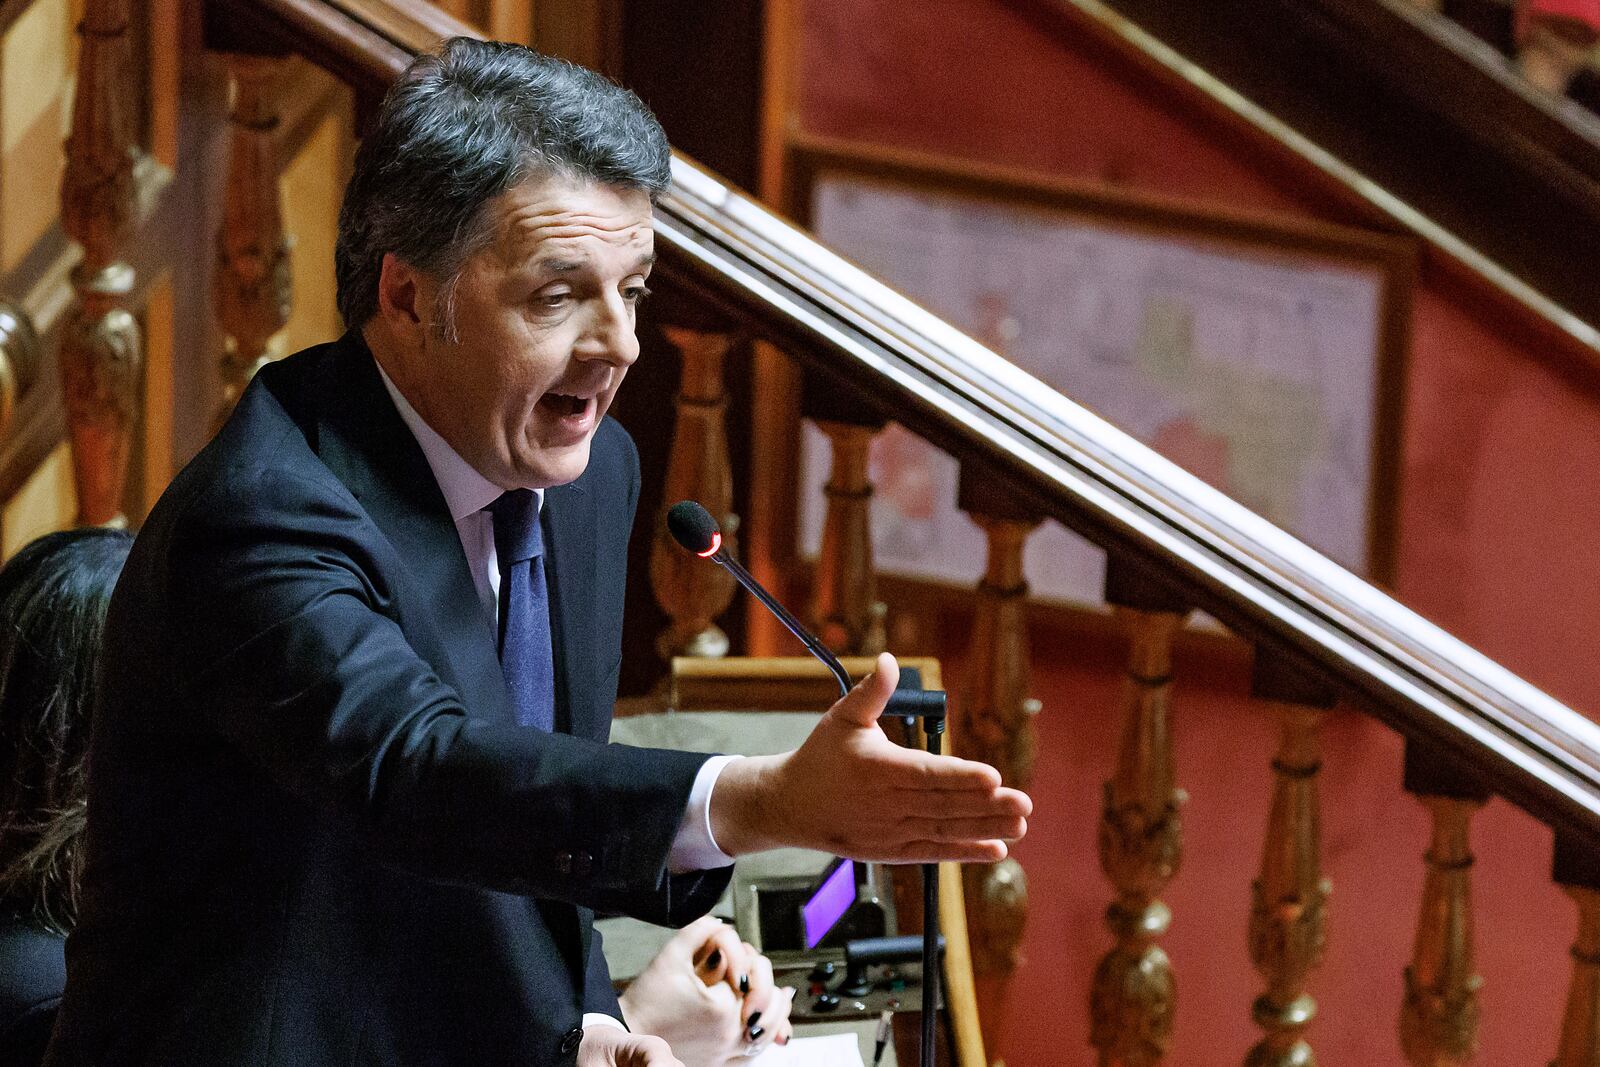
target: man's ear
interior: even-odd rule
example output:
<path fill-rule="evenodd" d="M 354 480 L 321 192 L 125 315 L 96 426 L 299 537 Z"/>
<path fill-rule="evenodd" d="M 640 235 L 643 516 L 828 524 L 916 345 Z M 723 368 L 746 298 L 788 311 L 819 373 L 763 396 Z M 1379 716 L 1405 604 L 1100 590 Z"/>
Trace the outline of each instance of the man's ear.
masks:
<path fill-rule="evenodd" d="M 431 298 L 431 287 L 420 271 L 392 252 L 385 253 L 382 259 L 377 289 L 378 315 L 394 338 L 409 346 L 422 347 L 428 320 L 428 302 Z"/>

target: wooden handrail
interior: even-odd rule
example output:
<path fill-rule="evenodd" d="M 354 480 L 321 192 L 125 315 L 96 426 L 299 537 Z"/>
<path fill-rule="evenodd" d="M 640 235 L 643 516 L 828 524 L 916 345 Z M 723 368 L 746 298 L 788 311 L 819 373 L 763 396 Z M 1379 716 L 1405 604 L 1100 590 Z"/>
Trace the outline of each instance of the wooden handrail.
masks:
<path fill-rule="evenodd" d="M 1341 693 L 1399 731 L 1439 747 L 1486 779 L 1495 790 L 1549 824 L 1600 846 L 1600 728 L 1384 594 L 835 255 L 759 204 L 679 155 L 673 162 L 674 185 L 658 204 L 656 232 L 663 270 L 951 454 L 980 461 L 1005 476 L 1028 503 L 1134 563 L 1250 640 L 1329 679 Z M 475 32 L 411 0 L 213 0 L 218 14 L 248 9 L 280 35 L 341 76 L 399 72 L 406 56 L 431 46 L 442 34 Z"/>

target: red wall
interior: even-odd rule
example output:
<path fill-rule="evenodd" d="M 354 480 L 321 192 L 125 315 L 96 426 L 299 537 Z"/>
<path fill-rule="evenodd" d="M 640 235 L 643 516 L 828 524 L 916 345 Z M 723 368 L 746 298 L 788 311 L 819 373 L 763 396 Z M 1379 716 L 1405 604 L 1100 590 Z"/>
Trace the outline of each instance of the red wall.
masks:
<path fill-rule="evenodd" d="M 1600 556 L 1589 548 L 1599 522 L 1600 388 L 1575 357 L 1455 272 L 1425 259 L 1414 310 L 1401 462 L 1397 591 L 1402 600 L 1549 691 L 1582 709 L 1600 708 L 1600 678 L 1586 653 L 1600 618 Z M 1353 223 L 1360 220 L 1317 179 L 1087 36 L 1070 44 L 1043 34 L 993 0 L 806 0 L 800 43 L 798 111 L 809 133 L 1101 181 L 1203 203 Z M 1181 783 L 1187 790 L 1185 865 L 1167 896 L 1176 920 L 1165 942 L 1179 976 L 1177 1063 L 1238 1064 L 1255 1036 L 1248 1009 L 1259 987 L 1244 950 L 1250 879 L 1258 865 L 1277 724 L 1246 699 L 1242 668 L 1185 662 L 1177 673 L 1175 723 Z M 1115 747 L 1119 683 L 1112 650 L 1071 646 L 1049 634 L 1035 637 L 1036 689 L 1045 697 L 1032 832 L 1017 851 L 1030 875 L 1032 908 L 1024 968 L 1007 1014 L 1002 1054 L 1012 1067 L 1087 1063 L 1087 978 L 1109 942 L 1100 918 L 1109 897 L 1094 854 L 1099 792 Z M 1400 791 L 1401 745 L 1385 728 L 1354 713 L 1338 711 L 1326 722 L 1323 792 L 1325 866 L 1334 884 L 1327 960 L 1310 985 L 1322 1008 L 1309 1036 L 1325 1064 L 1400 1065 L 1395 1023 L 1418 904 L 1428 826 L 1419 806 Z M 1493 802 L 1476 820 L 1479 971 L 1484 977 L 1481 1063 L 1545 1063 L 1554 1052 L 1574 920 L 1571 905 L 1548 881 L 1550 833 L 1503 802 Z M 950 632 L 940 644 L 957 661 L 965 634 Z"/>

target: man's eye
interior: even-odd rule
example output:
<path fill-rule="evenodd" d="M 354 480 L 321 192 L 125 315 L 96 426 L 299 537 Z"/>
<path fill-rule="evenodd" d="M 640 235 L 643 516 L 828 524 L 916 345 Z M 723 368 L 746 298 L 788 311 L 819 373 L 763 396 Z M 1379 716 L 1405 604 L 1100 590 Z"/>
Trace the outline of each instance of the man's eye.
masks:
<path fill-rule="evenodd" d="M 559 309 L 572 299 L 572 294 L 568 291 L 557 291 L 538 294 L 535 298 L 535 304 L 541 308 L 550 309 Z"/>
<path fill-rule="evenodd" d="M 642 285 L 627 287 L 624 291 L 624 297 L 630 302 L 636 304 L 643 302 L 647 297 L 651 295 L 651 290 Z"/>

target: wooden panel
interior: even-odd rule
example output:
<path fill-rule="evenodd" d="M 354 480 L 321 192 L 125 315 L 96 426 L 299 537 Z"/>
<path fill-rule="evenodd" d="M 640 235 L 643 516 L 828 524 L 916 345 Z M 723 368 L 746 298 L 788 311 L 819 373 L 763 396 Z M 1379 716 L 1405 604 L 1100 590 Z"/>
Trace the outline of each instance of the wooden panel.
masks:
<path fill-rule="evenodd" d="M 63 104 L 68 78 L 68 57 L 76 51 L 67 0 L 38 0 L 16 20 L 0 44 L 0 169 L 0 270 L 14 270 L 55 220 L 57 197 L 64 161 L 61 147 L 67 115 Z"/>
<path fill-rule="evenodd" d="M 290 352 L 335 339 L 344 331 L 336 304 L 333 254 L 341 198 L 353 156 L 353 118 L 348 94 L 322 118 L 298 155 L 284 169 L 279 184 L 285 230 L 292 240 L 290 256 L 294 295 L 290 318 L 282 334 L 283 351 Z"/>
<path fill-rule="evenodd" d="M 532 45 L 534 0 L 488 0 L 488 10 L 485 23 L 490 36 L 494 39 Z"/>
<path fill-rule="evenodd" d="M 178 120 L 178 60 L 181 46 L 180 0 L 148 0 L 148 13 L 149 142 L 147 146 L 151 156 L 171 170 L 177 166 Z"/>
<path fill-rule="evenodd" d="M 8 559 L 29 542 L 44 534 L 72 526 L 77 507 L 76 495 L 74 491 L 71 456 L 67 445 L 63 444 L 55 449 L 14 496 L 4 506 L 3 523 L 0 527 L 0 555 Z"/>
<path fill-rule="evenodd" d="M 679 656 L 672 661 L 670 687 L 664 695 L 665 705 L 675 710 L 766 710 L 825 709 L 838 699 L 838 685 L 828 668 L 810 656 L 796 657 L 705 659 Z M 918 668 L 924 687 L 931 690 L 943 688 L 938 660 L 907 657 L 898 659 L 902 669 Z M 852 679 L 859 679 L 871 671 L 875 660 L 863 657 L 843 657 L 840 662 Z M 619 705 L 617 715 L 642 714 L 660 710 L 661 702 L 651 698 Z"/>

